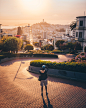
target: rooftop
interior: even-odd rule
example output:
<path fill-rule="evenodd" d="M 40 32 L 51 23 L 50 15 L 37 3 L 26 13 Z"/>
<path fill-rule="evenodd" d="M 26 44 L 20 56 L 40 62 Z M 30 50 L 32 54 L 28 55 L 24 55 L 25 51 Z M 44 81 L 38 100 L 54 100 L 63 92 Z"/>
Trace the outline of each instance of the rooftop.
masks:
<path fill-rule="evenodd" d="M 78 18 L 86 18 L 86 16 L 77 16 L 79 17 L 75 17 Z"/>

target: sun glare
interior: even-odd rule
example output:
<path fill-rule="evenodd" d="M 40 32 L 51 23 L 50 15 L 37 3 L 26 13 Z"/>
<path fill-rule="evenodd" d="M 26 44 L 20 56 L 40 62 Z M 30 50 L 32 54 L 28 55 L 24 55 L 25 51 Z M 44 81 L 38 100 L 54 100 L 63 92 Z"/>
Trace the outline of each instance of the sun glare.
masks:
<path fill-rule="evenodd" d="M 44 7 L 45 9 L 44 2 L 46 0 L 21 0 L 22 2 L 23 9 L 32 13 L 32 14 L 38 12 L 36 13 L 40 13 L 43 9 Z"/>

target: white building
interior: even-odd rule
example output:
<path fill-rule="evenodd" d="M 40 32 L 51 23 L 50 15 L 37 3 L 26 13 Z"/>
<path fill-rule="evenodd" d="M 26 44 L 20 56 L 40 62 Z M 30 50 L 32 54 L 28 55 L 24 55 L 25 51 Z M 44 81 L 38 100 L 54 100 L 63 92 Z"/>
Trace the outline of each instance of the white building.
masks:
<path fill-rule="evenodd" d="M 82 43 L 80 44 L 83 46 L 83 50 L 84 52 L 84 48 L 86 45 L 86 16 L 79 16 L 77 17 L 76 18 L 76 22 L 77 20 L 76 27 L 76 33 L 75 40 L 77 40 Z"/>
<path fill-rule="evenodd" d="M 74 28 L 72 31 L 72 36 L 75 37 L 76 33 L 76 29 Z"/>
<path fill-rule="evenodd" d="M 77 30 L 73 29 L 72 32 L 70 28 L 68 29 L 67 27 L 65 34 L 69 36 L 75 37 L 75 31 Z"/>
<path fill-rule="evenodd" d="M 71 30 L 72 29 L 67 28 L 65 34 L 69 36 L 71 36 L 72 35 Z"/>

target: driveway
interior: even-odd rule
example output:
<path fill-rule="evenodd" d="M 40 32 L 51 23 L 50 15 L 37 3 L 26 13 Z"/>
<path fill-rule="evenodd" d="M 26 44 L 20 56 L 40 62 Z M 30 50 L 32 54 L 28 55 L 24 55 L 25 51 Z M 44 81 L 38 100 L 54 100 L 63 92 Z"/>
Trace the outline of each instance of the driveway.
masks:
<path fill-rule="evenodd" d="M 29 61 L 33 59 L 18 59 L 20 60 L 14 60 L 0 64 L 0 108 L 86 108 L 86 84 L 83 82 L 79 82 L 71 80 L 64 79 L 58 78 L 48 77 L 48 96 L 45 95 L 45 87 L 44 90 L 43 99 L 41 96 L 41 92 L 40 83 L 38 80 L 38 74 L 31 73 L 26 70 L 30 63 L 31 62 Z"/>

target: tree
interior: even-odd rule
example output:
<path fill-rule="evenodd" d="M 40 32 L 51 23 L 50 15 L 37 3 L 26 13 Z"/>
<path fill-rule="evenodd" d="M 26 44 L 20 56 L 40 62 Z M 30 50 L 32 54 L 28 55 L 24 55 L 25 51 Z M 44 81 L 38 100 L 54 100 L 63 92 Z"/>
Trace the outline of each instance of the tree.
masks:
<path fill-rule="evenodd" d="M 39 42 L 35 42 L 33 43 L 35 46 L 39 46 Z"/>
<path fill-rule="evenodd" d="M 67 45 L 63 44 L 60 44 L 59 48 L 60 50 L 64 50 L 67 49 Z"/>
<path fill-rule="evenodd" d="M 26 40 L 22 40 L 25 42 L 27 43 L 25 44 L 30 44 L 30 41 Z"/>
<path fill-rule="evenodd" d="M 0 42 L 0 50 L 3 50 L 4 43 L 1 41 Z"/>
<path fill-rule="evenodd" d="M 6 36 L 3 36 L 0 42 L 0 50 L 2 50 L 3 52 L 4 48 L 4 44 L 5 40 L 6 40 L 10 37 Z"/>
<path fill-rule="evenodd" d="M 30 51 L 28 50 L 33 50 L 33 46 L 31 44 L 27 44 L 24 48 L 24 49 Z"/>
<path fill-rule="evenodd" d="M 17 53 L 19 49 L 20 49 L 22 45 L 22 41 L 19 39 L 15 37 L 9 37 L 6 41 L 5 39 L 4 46 L 4 51 L 8 51 L 15 52 L 16 50 L 16 54 Z"/>
<path fill-rule="evenodd" d="M 49 45 L 46 46 L 46 49 L 51 51 L 54 50 L 54 46 L 49 44 Z"/>
<path fill-rule="evenodd" d="M 73 30 L 76 26 L 76 21 L 73 21 L 70 25 L 71 30 Z"/>
<path fill-rule="evenodd" d="M 82 48 L 80 43 L 76 42 L 74 44 L 74 50 L 81 50 Z"/>
<path fill-rule="evenodd" d="M 86 45 L 84 49 L 84 50 L 86 54 Z"/>
<path fill-rule="evenodd" d="M 1 40 L 1 42 L 3 42 L 4 44 L 5 40 L 6 40 L 10 37 L 7 36 L 3 36 Z"/>
<path fill-rule="evenodd" d="M 75 49 L 74 48 L 74 44 L 71 42 L 69 42 L 65 45 L 67 45 L 67 47 L 71 53 L 71 50 Z"/>
<path fill-rule="evenodd" d="M 62 40 L 57 40 L 55 44 L 57 48 L 58 47 L 60 50 L 60 45 L 64 43 L 66 41 Z"/>
<path fill-rule="evenodd" d="M 21 39 L 17 38 L 18 42 L 18 50 L 21 50 L 23 45 L 23 41 Z"/>
<path fill-rule="evenodd" d="M 41 50 L 47 50 L 51 51 L 54 50 L 54 46 L 49 44 L 47 45 L 46 45 L 42 47 L 41 46 Z"/>

